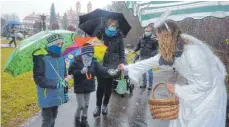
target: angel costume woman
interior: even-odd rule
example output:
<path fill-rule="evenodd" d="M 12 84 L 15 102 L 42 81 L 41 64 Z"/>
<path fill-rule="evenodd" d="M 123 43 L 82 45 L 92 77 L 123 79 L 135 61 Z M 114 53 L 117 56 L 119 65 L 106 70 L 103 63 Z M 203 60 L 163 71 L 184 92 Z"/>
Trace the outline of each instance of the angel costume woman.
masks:
<path fill-rule="evenodd" d="M 123 70 L 128 71 L 129 76 L 132 80 L 140 78 L 138 77 L 151 68 L 163 65 L 168 65 L 172 66 L 184 77 L 188 80 L 188 85 L 180 84 L 175 84 L 167 83 L 167 87 L 169 91 L 179 97 L 180 104 L 179 107 L 179 114 L 177 120 L 170 120 L 170 127 L 225 127 L 226 117 L 226 104 L 227 96 L 225 84 L 225 79 L 226 71 L 224 66 L 217 56 L 215 56 L 211 50 L 201 41 L 191 36 L 186 34 L 182 34 L 176 23 L 169 21 L 160 23 L 156 28 L 159 41 L 160 53 L 154 57 L 138 62 L 134 64 L 126 65 L 119 65 L 119 70 Z"/>

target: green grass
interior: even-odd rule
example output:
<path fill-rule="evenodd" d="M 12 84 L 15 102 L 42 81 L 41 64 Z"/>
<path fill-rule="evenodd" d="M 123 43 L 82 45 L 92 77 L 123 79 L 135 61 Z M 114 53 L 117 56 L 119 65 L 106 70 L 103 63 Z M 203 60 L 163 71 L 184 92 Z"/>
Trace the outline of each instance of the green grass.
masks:
<path fill-rule="evenodd" d="M 1 91 L 2 89 L 1 98 L 1 102 L 2 100 L 1 106 L 2 110 L 1 111 L 2 116 L 1 118 L 3 127 L 14 127 L 18 125 L 23 122 L 27 118 L 33 115 L 40 110 L 39 109 L 37 105 L 36 87 L 33 80 L 32 76 L 32 72 L 29 72 L 21 75 L 15 78 L 14 78 L 10 75 L 7 73 L 3 72 L 5 67 L 6 62 L 10 54 L 12 53 L 13 49 L 9 48 L 2 48 L 1 52 L 2 56 L 1 63 L 1 74 L 2 78 L 1 83 Z"/>
<path fill-rule="evenodd" d="M 17 76 L 19 77 L 14 78 L 10 75 L 9 74 L 4 72 L 5 65 L 7 61 L 8 57 L 9 57 L 13 50 L 12 48 L 2 48 L 1 53 L 1 91 L 1 119 L 2 123 L 1 124 L 2 127 L 14 127 L 18 126 L 22 123 L 28 118 L 32 116 L 39 111 L 39 109 L 37 105 L 37 99 L 36 86 L 34 83 L 32 76 L 32 72 L 28 72 L 24 74 Z M 72 84 L 72 80 L 69 84 L 69 85 Z M 71 88 L 71 86 L 68 87 Z"/>

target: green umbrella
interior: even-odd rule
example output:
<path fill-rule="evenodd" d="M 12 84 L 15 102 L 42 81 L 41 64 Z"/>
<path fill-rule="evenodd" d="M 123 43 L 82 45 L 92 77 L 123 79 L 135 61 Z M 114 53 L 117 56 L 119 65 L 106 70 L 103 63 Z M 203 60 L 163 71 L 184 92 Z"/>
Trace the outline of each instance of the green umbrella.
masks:
<path fill-rule="evenodd" d="M 16 48 L 9 58 L 7 62 L 6 67 L 4 71 L 10 74 L 14 77 L 15 77 L 23 73 L 30 71 L 32 71 L 33 67 L 33 60 L 32 55 L 34 52 L 35 51 L 39 49 L 43 49 L 47 47 L 47 46 L 56 42 L 64 41 L 64 46 L 63 44 L 62 52 L 68 47 L 74 43 L 74 39 L 75 33 L 73 32 L 62 30 L 56 30 L 54 31 L 43 31 L 22 41 L 18 48 Z"/>

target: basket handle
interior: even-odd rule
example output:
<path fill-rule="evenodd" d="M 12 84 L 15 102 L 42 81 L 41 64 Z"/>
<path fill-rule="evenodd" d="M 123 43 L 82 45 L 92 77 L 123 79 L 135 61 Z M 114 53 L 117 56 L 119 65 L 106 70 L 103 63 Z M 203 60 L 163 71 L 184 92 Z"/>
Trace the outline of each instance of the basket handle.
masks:
<path fill-rule="evenodd" d="M 157 88 L 158 87 L 161 85 L 165 85 L 167 89 L 167 87 L 165 83 L 160 83 L 158 84 L 154 87 L 153 92 L 152 98 L 155 99 L 154 92 L 155 94 L 155 91 Z M 175 94 L 172 94 L 172 96 L 175 100 L 176 99 Z"/>

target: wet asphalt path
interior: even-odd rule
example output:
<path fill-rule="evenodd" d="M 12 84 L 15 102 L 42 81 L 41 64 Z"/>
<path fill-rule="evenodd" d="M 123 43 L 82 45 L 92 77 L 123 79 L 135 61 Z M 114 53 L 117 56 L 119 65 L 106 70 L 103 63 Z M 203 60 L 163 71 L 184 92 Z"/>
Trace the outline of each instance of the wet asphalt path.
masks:
<path fill-rule="evenodd" d="M 106 116 L 100 115 L 102 116 L 94 118 L 92 115 L 96 105 L 96 96 L 95 92 L 92 93 L 89 105 L 88 121 L 91 127 L 168 127 L 170 121 L 153 120 L 150 113 L 148 103 L 147 104 L 148 99 L 152 97 L 152 92 L 146 89 L 140 89 L 138 84 L 136 85 L 134 91 L 132 95 L 127 95 L 123 98 L 119 95 L 115 93 L 112 94 L 109 105 L 109 114 Z M 72 90 L 69 93 L 70 101 L 66 104 L 59 107 L 59 113 L 57 118 L 55 127 L 74 127 L 74 116 L 76 109 L 76 99 L 75 95 Z M 160 82 L 169 81 L 173 81 L 175 78 L 175 73 L 170 69 L 166 71 L 159 71 L 154 73 L 154 85 Z M 24 127 L 41 127 L 41 120 L 40 113 L 37 115 L 30 119 L 24 124 L 20 126 Z M 160 88 L 156 92 L 156 97 L 164 95 L 166 89 Z M 182 77 L 178 76 L 178 81 L 184 82 Z"/>

